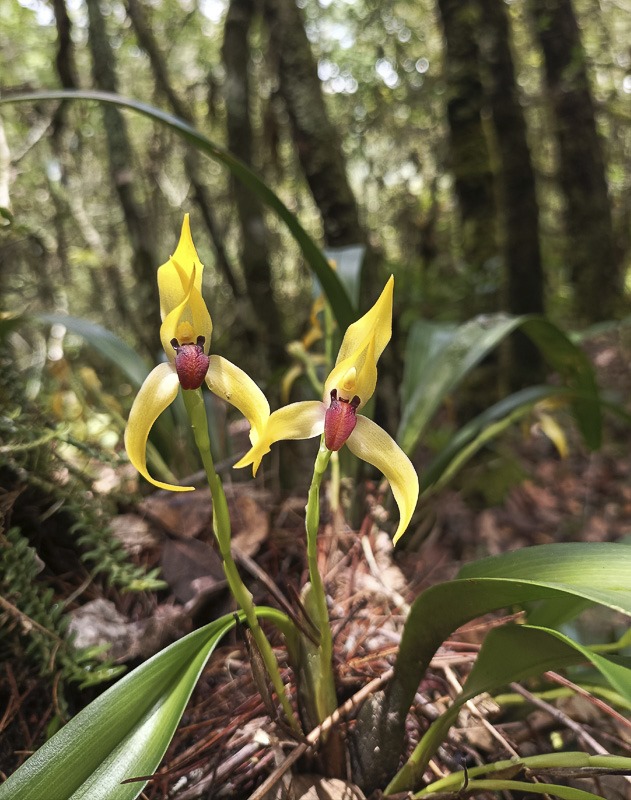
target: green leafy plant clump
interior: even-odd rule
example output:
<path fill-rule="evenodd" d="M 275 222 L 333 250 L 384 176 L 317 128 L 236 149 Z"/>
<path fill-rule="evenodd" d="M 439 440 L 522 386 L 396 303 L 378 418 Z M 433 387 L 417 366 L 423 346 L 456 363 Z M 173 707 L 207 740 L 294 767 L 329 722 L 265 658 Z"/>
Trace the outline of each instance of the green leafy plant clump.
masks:
<path fill-rule="evenodd" d="M 540 399 L 556 394 L 566 399 L 586 444 L 595 449 L 601 442 L 601 405 L 593 371 L 585 356 L 560 329 L 538 316 L 479 318 L 460 328 L 413 335 L 424 339 L 422 369 L 415 370 L 415 359 L 409 354 L 403 390 L 403 417 L 396 441 L 367 414 L 377 383 L 377 364 L 392 335 L 394 278 L 390 278 L 374 305 L 358 319 L 339 280 L 318 249 L 289 210 L 252 171 L 183 122 L 145 105 L 97 92 L 51 92 L 16 99 L 93 99 L 131 108 L 165 124 L 209 156 L 223 164 L 286 223 L 318 277 L 342 335 L 336 360 L 331 357 L 319 397 L 271 409 L 266 395 L 242 369 L 214 351 L 213 323 L 202 295 L 202 266 L 192 240 L 187 216 L 174 254 L 157 270 L 162 324 L 157 333 L 166 358 L 143 377 L 126 426 L 125 445 L 131 463 L 151 484 L 176 493 L 194 489 L 155 478 L 148 463 L 148 439 L 156 420 L 181 394 L 212 497 L 214 534 L 228 585 L 239 610 L 187 635 L 135 669 L 86 707 L 0 786 L 0 800 L 41 800 L 44 791 L 61 800 L 135 800 L 163 758 L 205 664 L 220 640 L 238 621 L 246 628 L 253 670 L 267 707 L 305 751 L 317 743 L 330 771 L 342 771 L 350 757 L 335 729 L 339 701 L 333 666 L 334 643 L 324 582 L 319 572 L 320 489 L 327 470 L 343 447 L 381 472 L 390 483 L 399 515 L 394 543 L 406 534 L 420 494 L 445 484 L 470 455 Z M 384 689 L 364 699 L 349 737 L 354 781 L 365 791 L 426 797 L 482 791 L 527 791 L 576 800 L 598 797 L 592 793 L 550 782 L 535 784 L 515 779 L 525 767 L 545 773 L 561 766 L 617 772 L 631 771 L 631 759 L 613 755 L 592 759 L 584 753 L 551 754 L 500 762 L 436 781 L 427 777 L 428 764 L 447 737 L 462 705 L 476 696 L 548 671 L 589 664 L 625 704 L 631 702 L 631 660 L 613 647 L 610 653 L 577 641 L 554 625 L 560 607 L 566 619 L 595 604 L 631 617 L 631 547 L 607 542 L 540 545 L 463 566 L 457 578 L 428 588 L 414 602 L 405 623 L 392 674 Z M 320 437 L 304 519 L 308 582 L 303 588 L 295 615 L 257 606 L 235 563 L 229 507 L 211 452 L 207 412 L 201 389 L 203 385 L 235 407 L 250 425 L 250 446 L 235 467 L 257 469 L 272 447 L 283 440 Z M 419 439 L 442 402 L 492 348 L 519 327 L 539 346 L 563 381 L 562 387 L 533 387 L 495 405 L 457 434 L 420 484 L 411 459 Z M 521 610 L 524 621 L 495 627 L 486 637 L 458 698 L 431 724 L 404 763 L 406 721 L 413 699 L 436 651 L 451 633 L 470 620 L 507 608 Z M 283 637 L 296 684 L 294 692 L 287 685 L 261 620 L 271 623 Z M 11 532 L 16 577 L 30 574 L 28 546 L 17 531 Z M 90 558 L 107 559 L 97 548 L 87 547 Z M 83 537 L 94 536 L 91 521 Z"/>

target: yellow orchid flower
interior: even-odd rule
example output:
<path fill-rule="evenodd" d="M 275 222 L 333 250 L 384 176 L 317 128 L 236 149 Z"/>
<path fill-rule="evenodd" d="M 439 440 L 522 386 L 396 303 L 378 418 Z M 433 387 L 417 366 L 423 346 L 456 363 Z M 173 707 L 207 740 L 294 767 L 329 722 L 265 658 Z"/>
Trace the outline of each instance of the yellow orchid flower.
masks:
<path fill-rule="evenodd" d="M 144 381 L 132 406 L 125 432 L 125 446 L 131 463 L 149 482 L 161 488 L 176 491 L 190 491 L 195 487 L 171 485 L 154 479 L 148 472 L 146 462 L 146 445 L 151 428 L 160 414 L 175 400 L 180 386 L 185 390 L 197 390 L 205 382 L 212 392 L 235 406 L 249 420 L 251 427 L 250 437 L 253 444 L 257 442 L 270 414 L 269 405 L 262 391 L 246 373 L 221 356 L 208 354 L 212 331 L 212 320 L 201 294 L 203 268 L 191 237 L 189 215 L 185 214 L 179 242 L 173 256 L 158 269 L 158 283 L 162 323 L 159 336 L 169 361 L 154 368 Z"/>
<path fill-rule="evenodd" d="M 325 447 L 335 452 L 346 443 L 353 454 L 374 466 L 385 475 L 390 484 L 399 509 L 400 519 L 394 539 L 395 543 L 406 530 L 417 502 L 419 490 L 418 477 L 409 459 L 390 436 L 378 425 L 366 417 L 357 413 L 368 401 L 374 393 L 377 377 L 377 361 L 391 338 L 394 277 L 391 276 L 375 305 L 362 317 L 348 328 L 344 336 L 335 365 L 325 382 L 322 401 L 306 401 L 290 404 L 272 413 L 253 446 L 234 467 L 240 468 L 252 464 L 255 475 L 263 457 L 274 443 L 281 440 L 311 438 L 324 433 Z"/>

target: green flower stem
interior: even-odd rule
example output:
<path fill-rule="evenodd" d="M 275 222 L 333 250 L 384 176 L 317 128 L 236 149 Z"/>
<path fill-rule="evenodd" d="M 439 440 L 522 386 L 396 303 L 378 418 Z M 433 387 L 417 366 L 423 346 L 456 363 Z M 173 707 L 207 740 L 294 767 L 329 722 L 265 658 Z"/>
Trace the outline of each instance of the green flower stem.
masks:
<path fill-rule="evenodd" d="M 215 470 L 211 452 L 206 411 L 201 390 L 183 390 L 184 402 L 192 427 L 196 444 L 200 453 L 210 489 L 213 503 L 213 529 L 219 548 L 227 581 L 233 596 L 245 615 L 248 625 L 262 658 L 269 677 L 290 725 L 295 732 L 302 735 L 300 725 L 294 713 L 283 683 L 275 656 L 269 643 L 258 622 L 252 595 L 241 579 L 231 551 L 231 525 L 227 501 L 221 480 Z"/>
<path fill-rule="evenodd" d="M 309 490 L 306 511 L 306 525 L 308 565 L 311 588 L 312 603 L 317 615 L 315 622 L 320 632 L 320 644 L 325 654 L 332 655 L 332 640 L 324 585 L 318 568 L 317 557 L 317 537 L 319 528 L 320 512 L 319 498 L 321 481 L 328 465 L 332 452 L 326 448 L 322 439 L 314 467 L 312 482 Z"/>
<path fill-rule="evenodd" d="M 321 722 L 334 711 L 337 705 L 332 666 L 333 645 L 324 585 L 318 568 L 317 557 L 317 538 L 320 518 L 319 499 L 321 482 L 332 453 L 326 448 L 322 439 L 316 460 L 306 508 L 307 553 L 310 584 L 302 594 L 306 609 L 318 630 L 320 635 L 317 647 L 305 641 L 304 646 L 307 658 L 312 707 L 312 712 L 317 718 L 316 723 Z"/>
<path fill-rule="evenodd" d="M 329 491 L 328 495 L 331 510 L 334 514 L 339 511 L 340 503 L 340 481 L 341 477 L 340 472 L 339 452 L 332 452 L 331 457 L 331 471 Z"/>

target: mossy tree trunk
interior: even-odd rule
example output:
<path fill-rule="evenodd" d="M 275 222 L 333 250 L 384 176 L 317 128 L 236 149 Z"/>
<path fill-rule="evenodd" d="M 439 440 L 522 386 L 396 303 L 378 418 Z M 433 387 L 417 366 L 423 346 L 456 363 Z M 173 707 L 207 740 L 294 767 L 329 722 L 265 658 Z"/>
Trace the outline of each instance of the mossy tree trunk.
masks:
<path fill-rule="evenodd" d="M 366 249 L 364 260 L 360 301 L 363 306 L 374 302 L 378 256 L 370 246 L 367 234 L 361 222 L 357 202 L 349 181 L 340 137 L 329 116 L 325 103 L 316 63 L 305 29 L 301 12 L 294 0 L 263 0 L 263 9 L 269 32 L 270 55 L 275 64 L 279 82 L 279 91 L 289 116 L 294 146 L 304 175 L 321 217 L 325 244 L 330 247 L 343 247 L 349 245 L 363 245 Z"/>
<path fill-rule="evenodd" d="M 241 262 L 252 308 L 251 321 L 252 345 L 263 341 L 271 365 L 286 361 L 281 315 L 274 297 L 267 226 L 263 206 L 253 193 L 236 179 L 232 184 L 241 231 Z M 253 0 L 231 0 L 225 20 L 222 56 L 226 71 L 225 89 L 226 117 L 229 150 L 251 167 L 254 163 L 254 145 L 250 103 L 250 85 L 249 78 L 250 56 L 249 34 L 255 11 Z"/>
<path fill-rule="evenodd" d="M 497 176 L 497 184 L 506 280 L 506 310 L 512 314 L 544 313 L 544 280 L 539 235 L 539 209 L 537 201 L 535 175 L 528 143 L 526 122 L 520 102 L 511 47 L 511 34 L 507 10 L 504 0 L 477 0 L 482 11 L 480 45 L 483 60 L 485 89 L 491 109 L 495 134 L 495 145 L 500 167 Z M 541 360 L 537 349 L 524 334 L 518 334 L 513 341 L 513 358 L 511 362 L 511 382 L 515 385 L 531 383 L 541 378 Z"/>
<path fill-rule="evenodd" d="M 165 97 L 173 113 L 181 119 L 194 125 L 195 121 L 191 110 L 172 84 L 164 55 L 147 18 L 147 12 L 142 0 L 126 0 L 127 11 L 139 44 L 148 56 L 157 88 Z M 208 230 L 214 249 L 218 269 L 237 297 L 240 293 L 234 272 L 224 246 L 222 233 L 212 207 L 212 201 L 207 188 L 200 177 L 203 173 L 203 162 L 198 153 L 193 147 L 188 147 L 185 154 L 184 167 L 191 186 L 193 199 Z"/>
<path fill-rule="evenodd" d="M 155 235 L 154 227 L 137 200 L 133 167 L 134 157 L 125 119 L 117 107 L 103 103 L 102 110 L 108 150 L 110 177 L 121 207 L 133 254 L 132 264 L 136 279 L 136 311 L 143 324 L 142 342 L 148 352 L 155 353 L 159 346 L 160 313 L 156 274 L 159 263 L 154 249 Z M 89 45 L 92 57 L 92 75 L 95 86 L 105 91 L 117 93 L 118 89 L 114 51 L 108 36 L 105 20 L 98 0 L 86 0 L 88 15 Z"/>
<path fill-rule="evenodd" d="M 585 53 L 571 0 L 528 0 L 527 4 L 544 57 L 547 90 L 557 143 L 559 180 L 565 199 L 567 245 L 566 256 L 574 289 L 574 301 L 577 320 L 583 324 L 613 318 L 619 307 L 622 289 L 622 276 L 615 241 L 602 144 L 597 129 L 594 106 L 587 73 Z"/>
<path fill-rule="evenodd" d="M 484 94 L 480 71 L 480 56 L 477 41 L 481 12 L 474 0 L 436 0 L 444 38 L 444 78 L 446 86 L 447 116 L 449 131 L 450 163 L 460 215 L 463 257 L 471 285 L 470 312 L 495 310 L 499 303 L 500 267 L 501 261 L 497 242 L 496 209 L 493 172 L 482 116 Z"/>

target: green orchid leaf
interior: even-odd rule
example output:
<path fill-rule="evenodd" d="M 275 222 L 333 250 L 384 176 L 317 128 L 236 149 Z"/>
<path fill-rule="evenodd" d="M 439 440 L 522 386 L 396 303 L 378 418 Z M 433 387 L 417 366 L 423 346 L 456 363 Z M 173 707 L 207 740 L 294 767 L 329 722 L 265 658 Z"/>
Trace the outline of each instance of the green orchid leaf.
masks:
<path fill-rule="evenodd" d="M 221 163 L 262 202 L 274 211 L 286 225 L 300 247 L 307 262 L 319 281 L 326 295 L 340 330 L 343 331 L 356 319 L 357 315 L 339 278 L 330 266 L 321 250 L 282 201 L 249 167 L 228 151 L 216 145 L 189 124 L 170 114 L 145 103 L 108 92 L 93 90 L 48 90 L 8 96 L 0 99 L 0 103 L 36 102 L 51 100 L 85 100 L 106 103 L 133 110 L 169 127 L 186 141 L 212 159 Z"/>
<path fill-rule="evenodd" d="M 601 406 L 593 370 L 585 354 L 556 326 L 543 318 L 532 316 L 510 317 L 500 314 L 475 318 L 459 327 L 450 336 L 447 328 L 439 326 L 429 340 L 431 347 L 425 348 L 422 371 L 415 362 L 415 356 L 407 359 L 403 382 L 406 401 L 396 439 L 407 454 L 412 453 L 434 415 L 447 396 L 452 393 L 469 372 L 508 335 L 519 329 L 528 335 L 539 348 L 548 362 L 563 378 L 568 388 L 576 393 L 571 399 L 571 406 L 580 430 L 588 446 L 595 450 L 601 443 Z"/>
<path fill-rule="evenodd" d="M 485 559 L 463 567 L 457 579 L 430 587 L 414 601 L 404 628 L 393 677 L 383 695 L 372 698 L 365 703 L 358 718 L 357 737 L 366 743 L 359 768 L 367 785 L 378 785 L 396 769 L 404 734 L 405 719 L 419 684 L 434 654 L 445 639 L 460 626 L 489 612 L 535 601 L 574 598 L 602 605 L 631 616 L 631 547 L 610 543 L 563 543 L 537 546 Z M 382 758 L 376 759 L 371 745 L 381 742 Z"/>
<path fill-rule="evenodd" d="M 429 761 L 445 738 L 451 726 L 455 721 L 462 706 L 467 702 L 483 692 L 490 692 L 512 681 L 520 681 L 553 669 L 559 669 L 584 661 L 590 661 L 622 696 L 631 701 L 631 659 L 610 658 L 600 655 L 570 639 L 560 632 L 544 628 L 522 625 L 506 625 L 490 631 L 485 640 L 461 693 L 447 711 L 434 721 L 422 738 L 408 761 L 391 782 L 386 790 L 386 794 L 415 788 L 420 781 Z"/>
<path fill-rule="evenodd" d="M 467 461 L 486 444 L 521 418 L 527 415 L 537 403 L 554 396 L 570 394 L 566 388 L 543 385 L 530 387 L 519 391 L 501 400 L 461 427 L 448 443 L 430 463 L 420 476 L 421 491 L 425 492 L 431 487 L 433 491 L 437 491 L 444 486 Z"/>
<path fill-rule="evenodd" d="M 122 678 L 73 718 L 0 786 L 0 800 L 135 800 L 146 784 L 146 779 L 123 784 L 127 780 L 152 774 L 158 767 L 172 738 L 192 692 L 208 659 L 219 641 L 235 624 L 234 615 L 226 615 L 177 641 Z M 291 623 L 285 615 L 275 609 L 259 608 L 257 614 L 275 623 L 281 630 L 291 632 Z"/>
<path fill-rule="evenodd" d="M 458 328 L 455 323 L 444 323 L 418 319 L 413 322 L 409 330 L 406 341 L 404 363 L 405 367 L 401 387 L 401 407 L 404 411 L 411 402 L 416 388 L 424 382 L 425 375 L 433 360 L 452 340 Z"/>
<path fill-rule="evenodd" d="M 609 770 L 612 774 L 631 773 L 631 758 L 612 755 L 593 755 L 580 751 L 567 751 L 550 753 L 501 761 L 469 768 L 467 772 L 461 771 L 453 772 L 443 778 L 433 782 L 413 795 L 416 800 L 431 798 L 439 793 L 460 791 L 468 778 L 469 784 L 480 790 L 481 782 L 474 780 L 481 776 L 488 775 L 497 776 L 490 779 L 494 782 L 509 780 L 525 769 L 534 772 L 539 776 L 545 777 L 546 772 L 563 773 L 569 776 L 580 777 L 582 771 L 588 777 L 591 770 L 596 771 L 601 774 Z M 567 787 L 559 787 L 563 790 L 581 791 Z M 546 784 L 554 789 L 556 785 Z M 529 782 L 528 787 L 533 786 Z"/>
<path fill-rule="evenodd" d="M 88 320 L 63 314 L 49 313 L 36 314 L 34 319 L 52 325 L 62 325 L 69 331 L 79 336 L 110 362 L 117 365 L 126 376 L 134 388 L 139 389 L 152 368 L 133 348 L 104 327 Z"/>
<path fill-rule="evenodd" d="M 523 319 L 521 329 L 538 347 L 546 360 L 564 379 L 568 387 L 574 391 L 575 395 L 571 405 L 579 429 L 588 447 L 593 450 L 600 448 L 602 437 L 602 411 L 599 396 L 599 392 L 593 368 L 585 353 L 558 327 L 544 318 L 532 316 Z"/>

